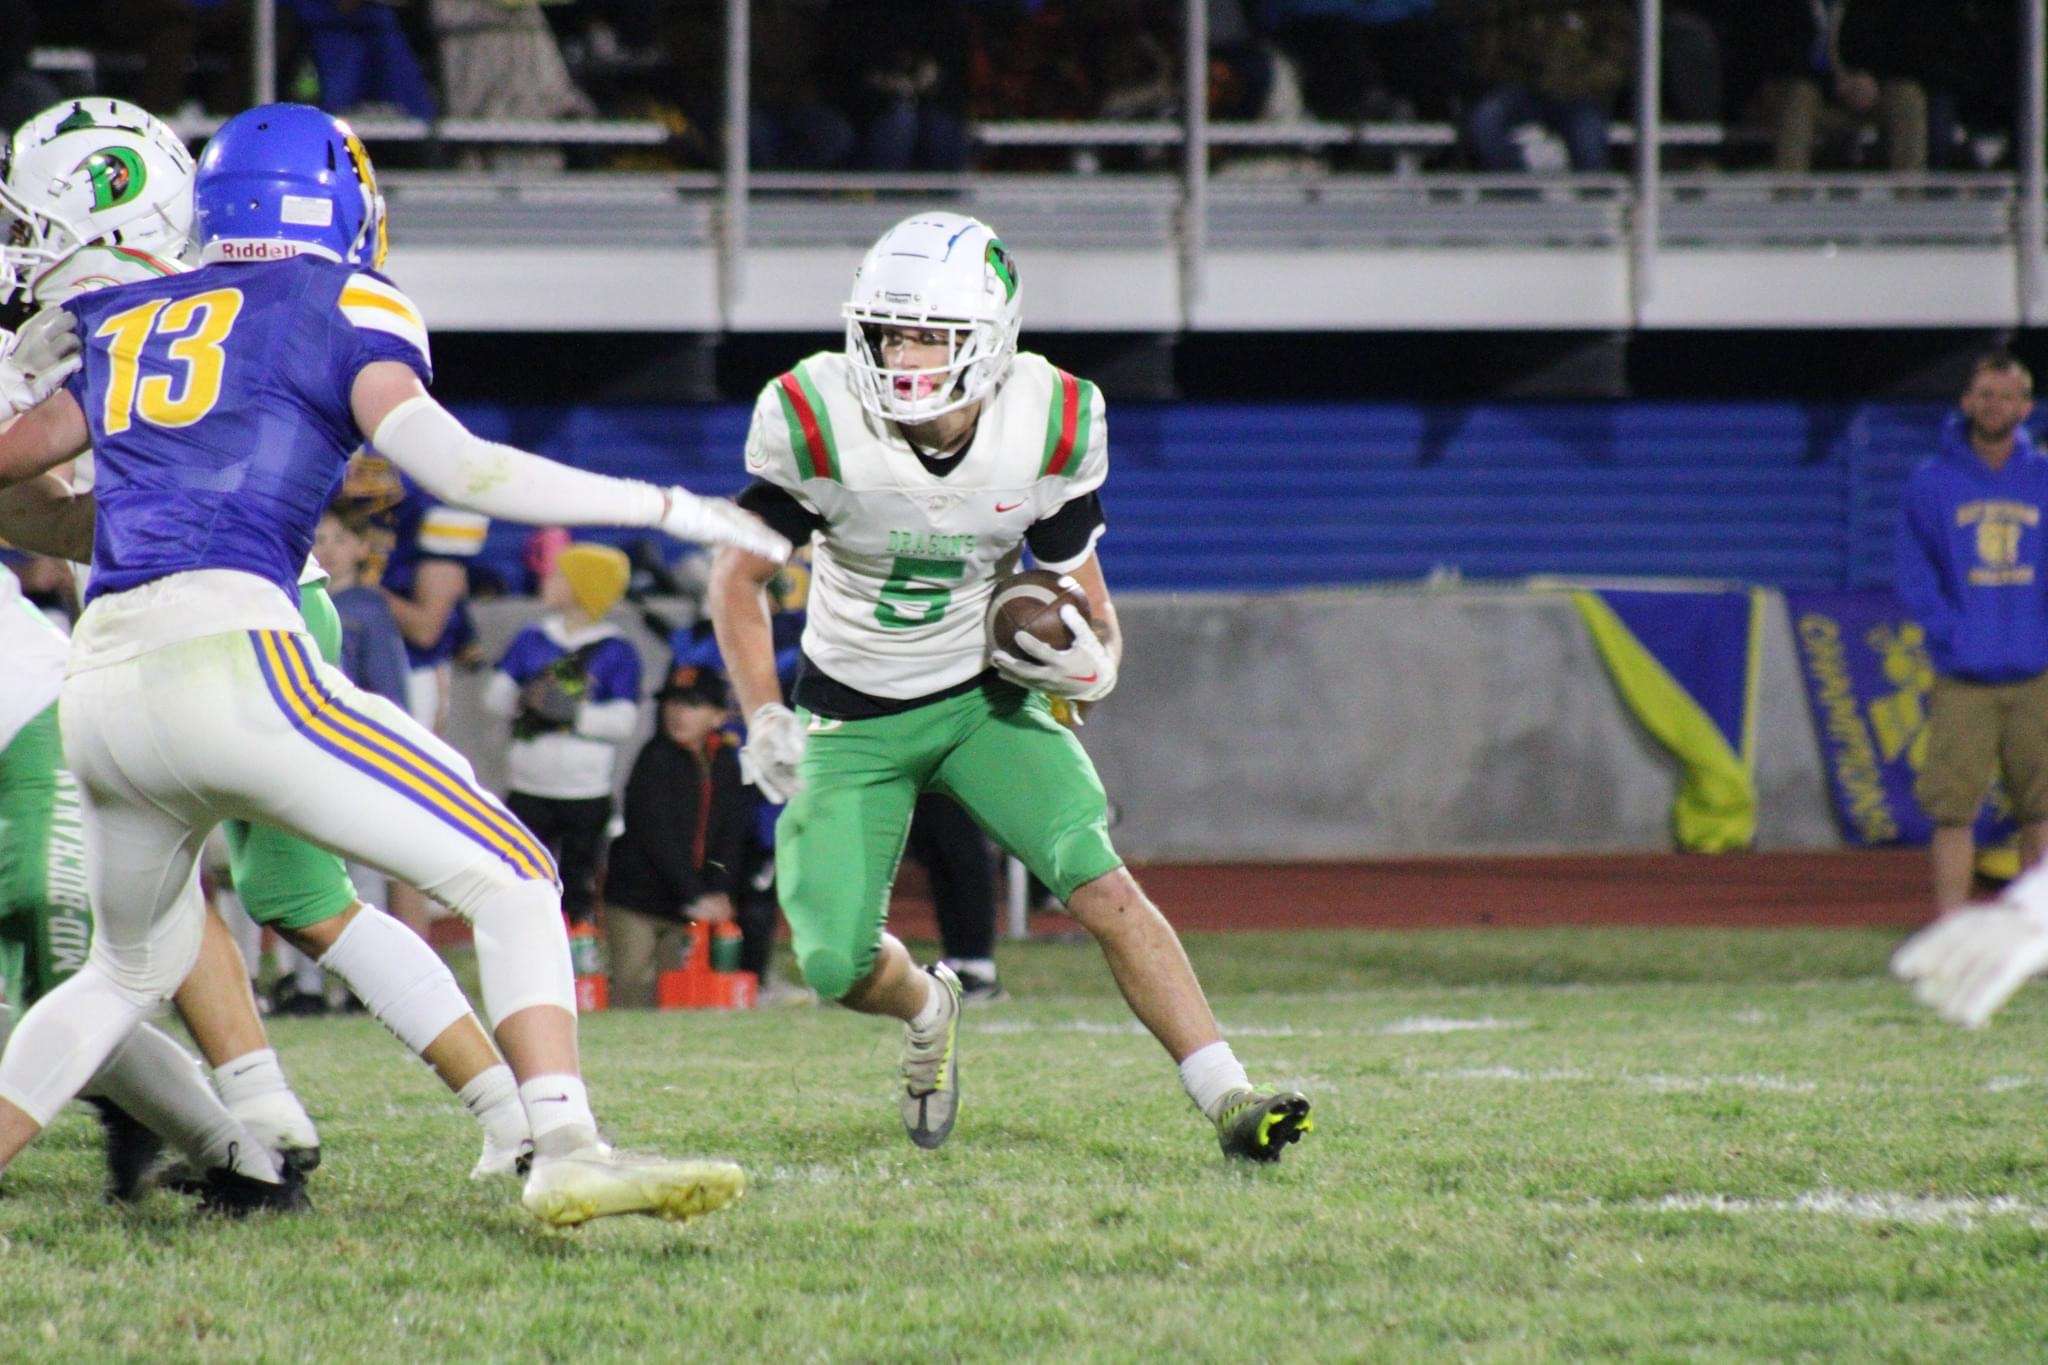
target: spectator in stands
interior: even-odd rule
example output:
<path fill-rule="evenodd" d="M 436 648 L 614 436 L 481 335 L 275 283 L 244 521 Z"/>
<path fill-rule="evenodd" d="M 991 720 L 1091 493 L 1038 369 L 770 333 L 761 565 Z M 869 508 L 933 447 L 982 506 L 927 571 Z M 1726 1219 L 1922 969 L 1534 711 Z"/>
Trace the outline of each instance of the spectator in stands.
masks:
<path fill-rule="evenodd" d="M 365 105 L 393 107 L 414 118 L 433 119 L 438 114 L 432 90 L 401 27 L 395 7 L 406 0 L 284 0 L 301 25 L 318 77 L 321 107 L 335 113 L 347 113 Z"/>
<path fill-rule="evenodd" d="M 1262 26 L 1296 64 L 1308 107 L 1317 117 L 1331 120 L 1451 118 L 1464 74 L 1464 59 L 1457 28 L 1439 16 L 1437 0 L 1260 0 L 1259 17 Z"/>
<path fill-rule="evenodd" d="M 545 120 L 594 117 L 595 107 L 569 76 L 558 46 L 536 0 L 431 0 L 433 21 L 439 44 L 446 112 L 450 117 L 513 120 Z M 538 148 L 492 154 L 494 166 L 520 165 L 539 168 L 560 167 L 564 160 L 559 149 Z"/>
<path fill-rule="evenodd" d="M 407 705 L 409 664 L 401 631 L 384 593 L 362 581 L 364 567 L 372 552 L 366 526 L 351 516 L 348 507 L 340 506 L 325 512 L 316 529 L 314 556 L 329 576 L 328 591 L 342 625 L 342 653 L 338 665 L 351 682 L 403 709 Z"/>
<path fill-rule="evenodd" d="M 1771 139 L 1773 169 L 1794 175 L 1810 172 L 1818 156 L 1842 165 L 1858 162 L 1864 137 L 1874 134 L 1883 147 L 1888 168 L 1897 171 L 1924 171 L 1928 156 L 1928 107 L 1926 90 L 1902 62 L 1911 62 L 1915 21 L 1910 9 L 1889 7 L 1881 0 L 1760 0 L 1753 6 L 1742 6 L 1740 32 L 1754 51 L 1749 58 L 1760 78 L 1746 108 L 1748 120 L 1762 127 Z"/>
<path fill-rule="evenodd" d="M 139 104 L 162 117 L 172 117 L 186 108 L 196 57 L 202 53 L 218 62 L 218 68 L 201 87 L 198 103 L 211 113 L 232 114 L 249 105 L 250 0 L 104 0 L 102 11 L 108 30 L 144 54 L 144 70 L 134 97 Z"/>
<path fill-rule="evenodd" d="M 2010 134 L 2017 102 L 2018 7 L 2006 0 L 1949 0 L 1936 6 L 1900 0 L 1854 0 L 1840 19 L 1840 54 L 1845 67 L 1876 73 L 1882 83 L 1901 87 L 1888 98 L 1881 87 L 1878 127 L 1889 153 L 1894 135 L 1903 141 L 1925 136 L 1926 166 L 1945 167 L 1964 162 L 1963 126 L 1966 121 L 1979 128 Z M 1911 124 L 1915 86 L 1925 107 L 1924 133 Z M 1894 169 L 1921 169 L 1892 158 Z M 1889 98 L 1897 109 L 1883 107 Z"/>
<path fill-rule="evenodd" d="M 577 542 L 562 552 L 544 583 L 540 601 L 549 613 L 514 636 L 482 694 L 485 709 L 512 722 L 512 741 L 507 756 L 510 809 L 554 854 L 563 887 L 563 912 L 573 925 L 593 919 L 596 882 L 611 814 L 616 749 L 631 736 L 638 722 L 641 665 L 638 653 L 619 627 L 603 619 L 621 599 L 630 571 L 625 554 L 610 546 Z"/>
<path fill-rule="evenodd" d="M 1465 131 L 1475 159 L 1483 171 L 1531 170 L 1524 142 L 1516 134 L 1526 125 L 1540 125 L 1563 139 L 1572 171 L 1601 171 L 1609 166 L 1609 119 L 1618 93 L 1628 81 L 1633 67 L 1634 31 L 1632 7 L 1621 0 L 1479 0 L 1473 39 L 1473 66 L 1482 91 L 1465 116 Z"/>
<path fill-rule="evenodd" d="M 965 74 L 968 57 L 967 17 L 963 0 L 841 0 L 830 7 L 827 49 L 831 69 L 842 79 L 838 98 L 858 132 L 857 165 L 886 172 L 946 172 L 964 169 L 968 159 Z"/>
<path fill-rule="evenodd" d="M 34 8 L 23 0 L 0 0 L 0 133 L 10 133 L 35 114 L 57 102 L 61 95 L 53 84 L 30 69 L 30 58 L 37 38 L 37 20 Z"/>
<path fill-rule="evenodd" d="M 1899 596 L 1923 631 L 1936 673 L 1924 761 L 1918 779 L 1918 798 L 1934 825 L 1932 863 L 1936 909 L 1945 913 L 1968 900 L 1974 870 L 1974 824 L 1996 771 L 2001 772 L 2022 831 L 2022 863 L 2031 866 L 2048 846 L 2048 523 L 2048 463 L 2022 425 L 2032 410 L 2032 376 L 2010 353 L 1994 352 L 1977 359 L 1959 405 L 1943 430 L 1939 452 L 1912 472 L 1904 492 L 1895 544 L 1895 578 Z"/>
<path fill-rule="evenodd" d="M 853 157 L 858 139 L 852 120 L 825 92 L 833 71 L 849 72 L 857 58 L 832 47 L 825 6 L 816 0 L 762 0 L 750 12 L 749 113 L 749 153 L 752 166 L 769 170 L 821 171 L 842 168 Z"/>
<path fill-rule="evenodd" d="M 740 776 L 737 746 L 721 732 L 728 715 L 728 687 L 716 671 L 685 665 L 675 668 L 657 694 L 658 728 L 634 761 L 624 796 L 624 830 L 612 849 L 606 887 L 605 921 L 613 1007 L 651 1007 L 659 971 L 681 959 L 687 922 L 724 923 L 734 920 L 746 830 L 754 803 Z"/>

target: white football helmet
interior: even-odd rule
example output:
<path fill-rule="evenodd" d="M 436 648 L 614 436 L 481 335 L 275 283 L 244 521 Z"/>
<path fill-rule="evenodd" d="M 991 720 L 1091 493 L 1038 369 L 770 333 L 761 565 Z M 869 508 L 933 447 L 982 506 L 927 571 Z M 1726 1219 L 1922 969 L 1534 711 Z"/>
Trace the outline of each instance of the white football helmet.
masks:
<path fill-rule="evenodd" d="M 866 411 L 886 421 L 920 423 L 980 400 L 1004 380 L 1014 359 L 1021 322 L 1021 295 L 1015 261 L 991 228 L 971 216 L 933 211 L 908 218 L 888 230 L 867 253 L 856 274 L 850 301 L 844 305 L 846 349 L 859 398 Z M 946 365 L 924 370 L 893 370 L 883 366 L 876 340 L 882 327 L 945 328 L 950 339 Z"/>
<path fill-rule="evenodd" d="M 0 225 L 6 232 L 0 247 L 0 300 L 11 299 L 19 289 L 33 289 L 36 278 L 83 246 L 97 244 L 129 247 L 184 264 L 196 262 L 192 199 L 193 159 L 177 135 L 160 120 L 128 101 L 97 97 L 60 102 L 21 125 L 0 160 Z"/>

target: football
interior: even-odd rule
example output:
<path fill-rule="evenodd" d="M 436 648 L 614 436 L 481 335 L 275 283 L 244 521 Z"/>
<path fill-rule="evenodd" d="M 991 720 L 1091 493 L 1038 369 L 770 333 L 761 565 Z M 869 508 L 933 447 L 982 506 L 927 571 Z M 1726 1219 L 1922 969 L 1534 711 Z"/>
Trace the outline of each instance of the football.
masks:
<path fill-rule="evenodd" d="M 1042 569 L 1029 569 L 1007 576 L 995 584 L 986 618 L 989 646 L 1026 659 L 1032 657 L 1015 647 L 1019 634 L 1031 634 L 1056 650 L 1072 646 L 1073 634 L 1061 617 L 1061 608 L 1072 604 L 1085 619 L 1092 619 L 1086 593 L 1072 576 Z"/>

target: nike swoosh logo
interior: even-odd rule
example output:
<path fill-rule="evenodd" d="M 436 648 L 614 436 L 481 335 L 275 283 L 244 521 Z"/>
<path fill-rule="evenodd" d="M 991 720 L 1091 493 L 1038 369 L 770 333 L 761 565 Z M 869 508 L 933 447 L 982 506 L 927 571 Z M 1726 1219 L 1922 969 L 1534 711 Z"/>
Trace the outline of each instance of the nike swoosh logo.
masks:
<path fill-rule="evenodd" d="M 1024 499 L 1017 502 L 1008 504 L 997 503 L 994 510 L 999 514 L 1008 512 L 1024 505 Z"/>
<path fill-rule="evenodd" d="M 551 1097 L 536 1097 L 535 1102 L 566 1102 L 569 1098 L 566 1093 Z"/>
<path fill-rule="evenodd" d="M 252 1063 L 246 1066 L 238 1068 L 230 1073 L 230 1078 L 238 1078 L 258 1068 L 259 1064 Z"/>

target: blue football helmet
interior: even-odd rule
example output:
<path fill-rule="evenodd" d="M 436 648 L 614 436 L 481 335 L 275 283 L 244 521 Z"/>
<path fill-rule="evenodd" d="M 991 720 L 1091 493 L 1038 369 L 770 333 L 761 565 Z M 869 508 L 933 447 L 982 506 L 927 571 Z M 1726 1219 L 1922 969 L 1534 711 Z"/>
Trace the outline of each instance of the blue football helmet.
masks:
<path fill-rule="evenodd" d="M 353 266 L 382 267 L 388 244 L 383 202 L 367 150 L 344 121 L 309 105 L 281 103 L 256 107 L 233 117 L 212 136 L 201 156 L 193 185 L 196 230 L 204 262 L 264 260 L 311 252 Z"/>

